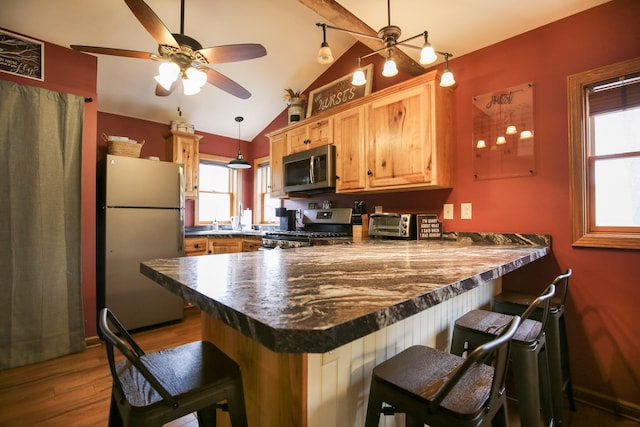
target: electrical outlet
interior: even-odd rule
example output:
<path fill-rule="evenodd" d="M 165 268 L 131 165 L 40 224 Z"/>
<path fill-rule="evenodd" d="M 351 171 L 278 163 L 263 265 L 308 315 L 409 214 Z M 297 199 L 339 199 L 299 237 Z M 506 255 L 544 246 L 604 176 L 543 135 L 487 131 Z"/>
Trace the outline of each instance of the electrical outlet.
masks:
<path fill-rule="evenodd" d="M 383 213 L 383 207 L 381 205 L 377 205 L 376 207 L 375 205 L 375 213 Z"/>
<path fill-rule="evenodd" d="M 443 219 L 450 219 L 448 220 L 454 219 L 454 205 L 452 204 L 444 204 L 443 207 Z"/>
<path fill-rule="evenodd" d="M 470 203 L 461 203 L 461 219 L 472 219 L 472 204 Z"/>

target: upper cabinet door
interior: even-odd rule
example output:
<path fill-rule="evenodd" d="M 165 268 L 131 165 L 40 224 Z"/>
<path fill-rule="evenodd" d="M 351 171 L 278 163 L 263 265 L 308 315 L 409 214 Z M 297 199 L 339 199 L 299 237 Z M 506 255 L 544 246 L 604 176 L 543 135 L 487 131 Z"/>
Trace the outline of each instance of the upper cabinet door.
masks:
<path fill-rule="evenodd" d="M 198 198 L 198 182 L 199 160 L 199 141 L 202 136 L 172 130 L 171 133 L 165 136 L 168 160 L 185 165 L 184 167 L 185 197 L 193 199 Z"/>
<path fill-rule="evenodd" d="M 303 151 L 332 143 L 333 129 L 333 119 L 330 117 L 319 120 L 297 127 L 290 129 L 287 133 L 287 140 L 288 150 L 287 154 Z"/>
<path fill-rule="evenodd" d="M 405 90 L 371 103 L 368 107 L 368 133 L 367 142 L 368 164 L 368 186 L 373 189 L 383 187 L 411 186 L 420 183 L 430 183 L 432 179 L 432 159 L 435 136 L 432 124 L 430 107 L 432 103 L 433 91 L 433 82 Z"/>
<path fill-rule="evenodd" d="M 365 108 L 362 106 L 336 114 L 334 118 L 334 142 L 336 146 L 336 192 L 349 192 L 362 191 L 365 187 L 365 171 L 366 163 L 364 138 L 365 132 Z"/>

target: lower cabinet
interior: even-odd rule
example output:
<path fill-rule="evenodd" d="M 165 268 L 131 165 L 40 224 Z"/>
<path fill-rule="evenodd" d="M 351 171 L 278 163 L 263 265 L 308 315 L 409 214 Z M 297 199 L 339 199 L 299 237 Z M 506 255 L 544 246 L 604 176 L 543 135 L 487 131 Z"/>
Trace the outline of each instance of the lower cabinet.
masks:
<path fill-rule="evenodd" d="M 189 237 L 185 238 L 185 256 L 232 253 L 257 251 L 261 245 L 261 237 L 222 237 Z"/>

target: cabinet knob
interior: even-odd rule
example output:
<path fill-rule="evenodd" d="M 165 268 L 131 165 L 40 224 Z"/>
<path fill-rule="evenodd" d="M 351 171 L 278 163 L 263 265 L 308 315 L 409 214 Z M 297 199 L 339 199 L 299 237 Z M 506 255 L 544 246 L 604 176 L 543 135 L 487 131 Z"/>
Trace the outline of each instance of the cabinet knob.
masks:
<path fill-rule="evenodd" d="M 200 246 L 199 244 L 195 244 L 194 247 L 195 248 L 197 249 L 201 247 Z"/>
<path fill-rule="evenodd" d="M 340 180 L 340 176 L 337 176 L 336 174 L 335 178 L 336 180 Z"/>
<path fill-rule="evenodd" d="M 373 174 L 371 170 L 368 170 L 367 173 L 368 176 L 372 176 Z"/>

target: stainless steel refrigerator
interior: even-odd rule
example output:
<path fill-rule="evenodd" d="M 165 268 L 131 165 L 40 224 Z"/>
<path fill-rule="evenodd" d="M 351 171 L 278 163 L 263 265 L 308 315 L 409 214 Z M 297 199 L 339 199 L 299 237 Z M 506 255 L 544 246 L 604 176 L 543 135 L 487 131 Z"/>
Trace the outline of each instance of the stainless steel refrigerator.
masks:
<path fill-rule="evenodd" d="M 127 329 L 135 329 L 183 318 L 183 300 L 141 274 L 139 270 L 141 261 L 158 258 L 172 258 L 184 255 L 184 198 L 182 165 L 153 160 L 107 155 L 98 187 L 101 204 L 98 217 L 98 288 L 97 299 L 98 311 L 105 306 L 110 308 Z"/>

